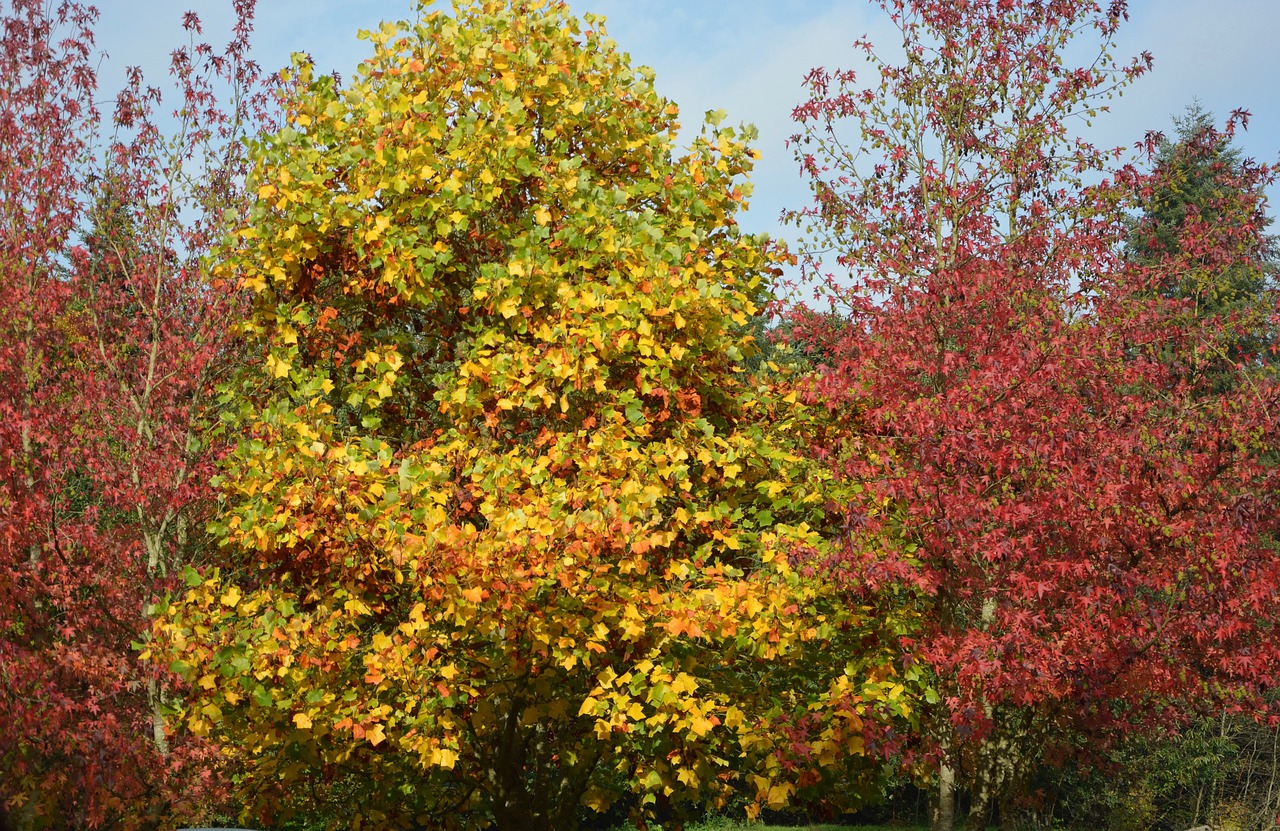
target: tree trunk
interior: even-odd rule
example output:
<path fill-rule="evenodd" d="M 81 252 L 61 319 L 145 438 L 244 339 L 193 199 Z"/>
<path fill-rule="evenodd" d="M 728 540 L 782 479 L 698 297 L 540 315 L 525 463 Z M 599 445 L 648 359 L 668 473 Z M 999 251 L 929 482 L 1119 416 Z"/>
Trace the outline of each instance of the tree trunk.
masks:
<path fill-rule="evenodd" d="M 993 761 L 988 756 L 990 748 L 985 741 L 978 748 L 977 772 L 970 789 L 970 803 L 965 829 L 985 829 L 993 800 L 996 785 Z"/>
<path fill-rule="evenodd" d="M 164 690 L 154 677 L 147 681 L 147 695 L 151 714 L 153 743 L 161 756 L 168 756 L 170 750 L 166 732 L 166 724 L 162 708 L 165 701 Z"/>
<path fill-rule="evenodd" d="M 1018 827 L 1019 812 L 1027 810 L 1024 808 L 1015 808 L 1011 799 L 1005 799 L 1000 802 L 998 807 L 999 821 L 998 828 L 1002 831 L 1015 831 Z"/>
<path fill-rule="evenodd" d="M 930 831 L 954 831 L 955 813 L 955 772 L 949 761 L 945 761 L 941 764 L 938 774 L 938 780 L 936 789 L 931 800 L 930 813 Z"/>

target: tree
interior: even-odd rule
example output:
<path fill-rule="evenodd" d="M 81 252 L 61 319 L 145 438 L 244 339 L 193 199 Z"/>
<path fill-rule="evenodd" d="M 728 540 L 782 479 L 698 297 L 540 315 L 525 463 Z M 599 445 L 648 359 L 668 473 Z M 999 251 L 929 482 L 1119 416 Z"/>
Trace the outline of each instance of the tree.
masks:
<path fill-rule="evenodd" d="M 234 360 L 225 324 L 235 313 L 235 298 L 209 290 L 201 260 L 232 214 L 246 206 L 236 189 L 243 159 L 237 137 L 265 112 L 264 84 L 247 55 L 253 3 L 238 3 L 234 41 L 221 53 L 197 42 L 199 20 L 186 17 L 193 43 L 173 53 L 176 90 L 182 97 L 174 134 L 163 134 L 153 113 L 161 98 L 134 70 L 107 125 L 94 107 L 93 11 L 78 4 L 16 1 L 3 6 L 4 70 L 0 90 L 0 234 L 5 238 L 0 313 L 0 557 L 0 725 L 0 825 L 19 828 L 147 827 L 201 817 L 200 799 L 217 796 L 217 753 L 205 741 L 171 737 L 162 709 L 175 681 L 167 671 L 139 660 L 134 644 L 151 631 L 147 609 L 176 577 L 168 572 L 199 557 L 202 515 L 212 499 L 208 483 L 216 447 L 203 436 L 214 379 Z M 218 95 L 236 97 L 225 110 Z"/>
<path fill-rule="evenodd" d="M 58 606 L 41 578 L 47 562 L 45 543 L 56 483 L 50 481 L 51 467 L 38 464 L 55 430 L 37 414 L 57 406 L 59 391 L 50 381 L 52 357 L 60 347 L 49 328 L 39 325 L 65 306 L 68 286 L 55 277 L 58 259 L 75 227 L 75 194 L 64 185 L 85 152 L 82 124 L 92 119 L 92 77 L 88 72 L 92 16 L 84 9 L 62 4 L 51 17 L 40 3 L 28 3 L 5 8 L 4 71 L 0 75 L 0 144 L 9 163 L 0 168 L 0 191 L 5 213 L 0 305 L 5 309 L 0 336 L 0 382 L 5 393 L 0 403 L 0 461 L 5 489 L 0 501 L 0 540 L 3 546 L 3 602 L 0 606 L 0 667 L 5 681 L 0 687 L 0 706 L 6 728 L 0 742 L 0 760 L 8 773 L 0 787 L 0 811 L 24 808 L 13 801 L 34 791 L 43 795 L 60 785 L 47 759 L 58 757 L 26 735 L 27 725 L 40 724 L 51 710 L 44 687 L 80 689 L 79 680 L 58 675 L 58 665 L 44 657 L 55 642 Z"/>
<path fill-rule="evenodd" d="M 844 776 L 866 786 L 895 744 L 889 726 L 910 716 L 908 675 L 894 669 L 887 631 L 909 622 L 871 607 L 848 609 L 826 584 L 790 567 L 793 548 L 824 549 L 824 502 L 849 491 L 790 449 L 806 416 L 743 370 L 753 345 L 745 330 L 777 268 L 765 240 L 740 233 L 736 221 L 753 155 L 734 131 L 710 126 L 683 157 L 673 153 L 677 108 L 656 96 L 647 70 L 632 70 L 592 16 L 584 27 L 558 2 L 480 0 L 367 34 L 374 51 L 347 88 L 298 61 L 287 97 L 289 125 L 256 146 L 257 205 L 218 272 L 255 293 L 245 332 L 262 357 L 226 395 L 239 441 L 218 474 L 224 505 L 214 526 L 227 558 L 220 569 L 186 573 L 190 590 L 164 607 L 156 644 L 192 684 L 184 709 L 187 726 L 238 748 L 244 798 L 263 812 L 320 812 L 363 827 L 573 829 L 582 810 L 632 799 L 637 822 L 743 789 L 759 809 Z"/>
<path fill-rule="evenodd" d="M 1271 368 L 1276 301 L 1274 239 L 1263 232 L 1272 224 L 1265 211 L 1265 190 L 1274 180 L 1274 168 L 1247 160 L 1233 142 L 1234 133 L 1246 125 L 1248 114 L 1237 110 L 1222 129 L 1197 103 L 1176 119 L 1173 139 L 1152 133 L 1143 144 L 1153 171 L 1135 199 L 1140 213 L 1131 222 L 1125 242 L 1126 258 L 1149 269 L 1155 278 L 1149 290 L 1176 301 L 1189 333 L 1204 336 L 1199 343 L 1168 351 L 1167 357 L 1181 378 L 1204 398 L 1215 397 Z M 1081 827 L 1134 827 L 1157 820 L 1174 828 L 1239 822 L 1268 824 L 1276 815 L 1269 771 L 1275 760 L 1275 727 L 1255 722 L 1254 713 L 1233 717 L 1217 711 L 1186 725 L 1172 724 L 1155 736 L 1137 735 L 1098 760 L 1044 776 L 1063 813 Z M 1099 777 L 1094 766 L 1108 771 Z"/>
<path fill-rule="evenodd" d="M 1274 470 L 1258 463 L 1275 443 L 1275 386 L 1266 381 L 1236 385 L 1211 400 L 1182 368 L 1233 337 L 1228 320 L 1187 315 L 1188 300 L 1156 290 L 1196 256 L 1239 258 L 1236 230 L 1204 225 L 1196 248 L 1183 241 L 1172 256 L 1150 266 L 1122 257 L 1128 214 L 1169 175 L 1111 167 L 1111 155 L 1070 134 L 1069 125 L 1101 112 L 1101 102 L 1150 65 L 1149 56 L 1124 65 L 1110 58 L 1110 41 L 1125 14 L 1124 3 L 1032 0 L 889 0 L 881 4 L 903 33 L 904 62 L 893 66 L 859 43 L 881 78 L 880 90 L 859 87 L 853 73 L 816 70 L 809 76 L 811 99 L 795 110 L 804 131 L 795 141 L 804 174 L 813 181 L 816 205 L 794 216 L 814 234 L 810 249 L 834 251 L 849 274 L 830 278 L 831 295 L 849 320 L 837 334 L 822 317 L 801 317 L 823 325 L 812 338 L 828 360 L 811 387 L 809 401 L 864 411 L 863 449 L 836 467 L 887 511 L 849 511 L 850 544 L 824 566 L 851 581 L 854 600 L 864 586 L 895 580 L 922 592 L 924 634 L 903 644 L 909 658 L 930 668 L 941 697 L 921 715 L 934 763 L 933 827 L 953 827 L 956 786 L 968 795 L 970 822 L 1015 822 L 1028 777 L 1042 763 L 1055 761 L 1147 723 L 1217 706 L 1257 713 L 1276 667 L 1271 611 L 1278 590 L 1276 552 L 1264 542 L 1274 525 Z M 1097 59 L 1079 68 L 1064 62 L 1068 42 L 1091 31 L 1101 38 Z M 917 545 L 908 558 L 892 541 L 895 532 Z M 840 128 L 844 118 L 855 122 L 853 141 Z"/>
<path fill-rule="evenodd" d="M 1138 262 L 1159 270 L 1164 276 L 1157 288 L 1165 297 L 1189 301 L 1188 313 L 1233 329 L 1235 335 L 1218 354 L 1205 356 L 1197 371 L 1214 373 L 1219 364 L 1226 364 L 1225 383 L 1236 366 L 1272 360 L 1274 332 L 1271 320 L 1276 306 L 1275 240 L 1264 232 L 1272 222 L 1265 212 L 1265 187 L 1274 180 L 1274 169 L 1245 158 L 1232 141 L 1236 130 L 1247 126 L 1248 112 L 1237 111 L 1220 131 L 1210 114 L 1193 104 L 1182 118 L 1175 119 L 1176 140 L 1154 135 L 1148 138 L 1154 169 L 1153 186 L 1139 197 L 1140 214 L 1127 239 L 1127 254 Z"/>

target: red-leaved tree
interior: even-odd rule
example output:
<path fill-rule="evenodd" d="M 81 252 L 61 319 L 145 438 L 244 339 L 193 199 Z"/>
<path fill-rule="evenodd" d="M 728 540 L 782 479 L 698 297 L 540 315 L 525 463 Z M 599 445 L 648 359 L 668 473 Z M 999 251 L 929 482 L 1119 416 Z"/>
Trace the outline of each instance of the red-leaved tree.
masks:
<path fill-rule="evenodd" d="M 1164 290 L 1195 269 L 1229 269 L 1264 246 L 1261 221 L 1184 224 L 1176 245 L 1157 256 L 1126 257 L 1132 214 L 1158 189 L 1167 169 L 1141 174 L 1079 138 L 1071 130 L 1099 113 L 1102 102 L 1151 65 L 1149 57 L 1118 64 L 1109 47 L 1126 5 L 1088 0 L 882 0 L 902 34 L 903 62 L 890 64 L 859 43 L 880 78 L 879 89 L 860 86 L 853 73 L 816 70 L 808 78 L 811 98 L 794 113 L 804 132 L 794 142 L 816 203 L 793 218 L 812 229 L 810 272 L 822 273 L 838 315 L 799 313 L 794 335 L 823 360 L 809 395 L 834 409 L 857 409 L 861 423 L 836 463 L 842 474 L 865 483 L 869 500 L 848 507 L 845 552 L 824 565 L 854 593 L 897 583 L 918 590 L 926 627 L 904 646 L 904 659 L 932 669 L 939 697 L 923 718 L 933 767 L 935 829 L 953 827 L 956 792 L 967 793 L 971 826 L 998 810 L 1002 825 L 1014 824 L 1032 771 L 1089 740 L 1096 745 L 1158 719 L 1219 707 L 1261 713 L 1262 693 L 1275 679 L 1277 656 L 1272 622 L 1280 589 L 1280 558 L 1267 541 L 1275 526 L 1275 468 L 1263 462 L 1276 445 L 1277 388 L 1240 349 L 1240 317 L 1197 313 L 1196 297 Z M 1093 61 L 1072 67 L 1066 46 L 1081 34 L 1101 41 Z M 901 536 L 912 545 L 888 551 L 882 542 Z M 1255 190 L 1273 173 L 1253 166 Z"/>
<path fill-rule="evenodd" d="M 173 683 L 163 669 L 139 661 L 135 645 L 149 633 L 147 606 L 169 587 L 176 567 L 199 559 L 215 446 L 209 437 L 214 383 L 237 357 L 227 324 L 239 313 L 235 292 L 208 285 L 201 259 L 243 209 L 241 137 L 269 118 L 269 89 L 248 54 L 254 2 L 236 0 L 236 30 L 223 51 L 198 42 L 200 22 L 190 13 L 184 21 L 193 42 L 173 53 L 171 73 L 178 98 L 172 117 L 160 117 L 161 94 L 134 69 L 109 121 L 95 107 L 94 9 L 72 1 L 12 0 L 0 6 L 0 308 L 0 827 L 143 827 L 196 817 L 217 794 L 217 752 L 202 741 L 170 734 L 163 709 Z"/>

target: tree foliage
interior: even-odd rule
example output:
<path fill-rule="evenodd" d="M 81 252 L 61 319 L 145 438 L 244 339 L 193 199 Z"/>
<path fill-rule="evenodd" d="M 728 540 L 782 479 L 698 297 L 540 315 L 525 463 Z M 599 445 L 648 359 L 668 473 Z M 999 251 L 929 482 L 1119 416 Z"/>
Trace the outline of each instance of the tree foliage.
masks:
<path fill-rule="evenodd" d="M 969 796 L 970 822 L 986 822 L 994 804 L 1011 824 L 1036 766 L 1100 743 L 1152 720 L 1213 705 L 1256 712 L 1276 669 L 1271 619 L 1280 564 L 1266 539 L 1274 523 L 1274 470 L 1259 462 L 1274 446 L 1276 390 L 1268 381 L 1217 387 L 1198 367 L 1237 337 L 1233 318 L 1192 314 L 1190 294 L 1157 290 L 1205 263 L 1255 268 L 1263 227 L 1248 210 L 1239 222 L 1187 224 L 1172 250 L 1151 261 L 1121 256 L 1129 212 L 1174 183 L 1176 164 L 1143 175 L 1071 134 L 1072 120 L 1097 116 L 1104 99 L 1148 67 L 1149 57 L 1124 65 L 1111 60 L 1109 43 L 1124 16 L 1124 3 L 892 0 L 882 5 L 902 32 L 905 60 L 894 66 L 861 44 L 880 76 L 880 88 L 859 86 L 853 72 L 812 72 L 809 101 L 797 108 L 799 161 L 814 187 L 815 205 L 795 218 L 812 229 L 812 249 L 836 253 L 830 292 L 846 323 L 809 314 L 795 328 L 826 361 L 810 392 L 810 402 L 866 411 L 864 445 L 835 468 L 892 509 L 868 515 L 855 505 L 848 525 L 867 531 L 824 565 L 860 590 L 881 581 L 901 582 L 924 590 L 923 634 L 906 647 L 932 671 L 941 696 L 922 716 L 935 760 L 935 828 L 951 827 L 953 781 Z M 1066 63 L 1067 44 L 1084 33 L 1098 34 L 1099 58 L 1079 68 Z M 910 559 L 878 542 L 897 533 L 919 545 Z M 853 121 L 853 141 L 840 125 Z"/>
<path fill-rule="evenodd" d="M 150 633 L 147 606 L 171 585 L 170 571 L 199 557 L 202 515 L 210 503 L 213 447 L 204 431 L 213 382 L 232 360 L 225 324 L 237 305 L 231 295 L 210 292 L 200 258 L 221 233 L 225 216 L 245 207 L 235 188 L 243 157 L 235 139 L 265 114 L 262 82 L 247 55 L 253 3 L 239 3 L 233 41 L 220 53 L 198 42 L 199 20 L 187 17 L 192 44 L 174 53 L 175 90 L 183 101 L 172 133 L 159 127 L 160 94 L 134 70 L 109 122 L 94 107 L 93 10 L 72 2 L 52 4 L 16 0 L 1 7 L 4 69 L 0 76 L 0 238 L 0 522 L 0 826 L 24 828 L 136 827 L 199 817 L 217 796 L 216 757 L 205 742 L 171 735 L 161 712 L 174 678 L 138 658 L 134 644 Z M 229 90 L 236 103 L 224 110 L 221 96 Z"/>
<path fill-rule="evenodd" d="M 1234 143 L 1236 131 L 1247 126 L 1248 112 L 1236 111 L 1221 129 L 1209 114 L 1194 103 L 1175 122 L 1173 137 L 1152 133 L 1143 144 L 1153 173 L 1137 194 L 1138 215 L 1131 221 L 1125 243 L 1126 258 L 1150 268 L 1156 279 L 1147 289 L 1181 302 L 1179 313 L 1190 331 L 1204 338 L 1197 346 L 1166 353 L 1182 378 L 1203 396 L 1213 397 L 1239 384 L 1253 383 L 1251 376 L 1272 371 L 1275 299 L 1274 239 L 1263 232 L 1272 223 L 1265 211 L 1265 188 L 1274 181 L 1274 168 L 1248 160 Z M 1275 726 L 1258 722 L 1254 711 L 1234 716 L 1218 710 L 1186 724 L 1169 723 L 1155 733 L 1131 736 L 1099 760 L 1083 760 L 1060 771 L 1043 773 L 1037 781 L 1051 793 L 1052 811 L 1073 827 L 1184 827 L 1241 823 L 1244 827 L 1265 826 L 1276 816 L 1277 806 L 1270 769 L 1276 760 Z"/>
<path fill-rule="evenodd" d="M 856 806 L 895 767 L 936 788 L 933 827 L 950 830 L 958 804 L 1010 828 L 1036 810 L 1034 786 L 1058 787 L 1105 752 L 1156 754 L 1118 789 L 1092 788 L 1074 814 L 1139 825 L 1154 816 L 1153 795 L 1196 790 L 1197 802 L 1167 816 L 1262 817 L 1276 801 L 1251 778 L 1275 760 L 1275 734 L 1258 726 L 1275 705 L 1279 585 L 1275 256 L 1264 201 L 1277 169 L 1245 159 L 1231 144 L 1243 110 L 1221 127 L 1193 109 L 1170 141 L 1151 133 L 1133 165 L 1072 135 L 1151 62 L 1111 57 L 1123 0 L 880 0 L 903 37 L 900 63 L 859 42 L 880 86 L 863 86 L 853 72 L 812 71 L 795 146 L 815 203 L 792 217 L 810 234 L 806 275 L 825 281 L 831 305 L 771 327 L 800 354 L 761 348 L 785 251 L 738 228 L 755 152 L 713 112 L 687 149 L 676 148 L 679 112 L 607 37 L 601 18 L 575 19 L 560 0 L 464 0 L 364 34 L 372 53 L 346 85 L 296 58 L 275 98 L 248 55 L 253 0 L 238 0 L 232 42 L 215 52 L 187 14 L 191 43 L 173 54 L 177 108 L 169 122 L 136 69 L 107 121 L 94 108 L 93 10 L 73 1 L 0 3 L 0 739 L 0 828 L 158 827 L 212 818 L 234 786 L 246 820 L 374 827 L 573 829 L 592 813 L 677 828 L 701 806 Z M 1250 771 L 1241 788 L 1206 760 L 1219 757 Z M 1195 724 L 1178 743 L 1145 728 Z M 1080 41 L 1097 43 L 1096 59 L 1072 65 Z"/>
<path fill-rule="evenodd" d="M 1201 372 L 1215 372 L 1214 365 L 1226 366 L 1223 382 L 1229 382 L 1234 368 L 1273 362 L 1275 333 L 1272 319 L 1276 306 L 1276 254 L 1274 238 L 1265 233 L 1271 221 L 1266 214 L 1265 188 L 1274 181 L 1275 168 L 1247 159 L 1232 142 L 1236 131 L 1247 126 L 1248 112 L 1236 111 L 1222 130 L 1216 126 L 1210 114 L 1194 105 L 1176 122 L 1175 139 L 1153 134 L 1146 139 L 1154 170 L 1151 184 L 1138 197 L 1139 216 L 1133 223 L 1125 247 L 1129 257 L 1162 273 L 1155 289 L 1168 298 L 1187 301 L 1187 312 L 1199 320 L 1210 321 L 1209 332 L 1224 326 L 1234 334 L 1213 354 L 1205 356 Z"/>
<path fill-rule="evenodd" d="M 260 810 L 335 811 L 363 826 L 574 828 L 583 806 L 602 811 L 623 796 L 641 813 L 678 814 L 691 803 L 743 791 L 758 809 L 842 776 L 866 786 L 894 738 L 885 725 L 913 713 L 886 633 L 910 621 L 871 606 L 847 607 L 824 582 L 791 568 L 793 550 L 825 548 L 826 502 L 855 494 L 792 449 L 810 413 L 743 371 L 754 344 L 746 331 L 778 266 L 768 244 L 737 229 L 753 155 L 736 132 L 710 123 L 684 156 L 674 152 L 677 111 L 606 37 L 600 19 L 575 20 L 559 2 L 481 0 L 365 34 L 374 50 L 347 87 L 296 62 L 287 95 L 288 125 L 256 146 L 257 204 L 219 271 L 255 293 L 246 334 L 261 352 L 260 362 L 225 394 L 239 440 L 217 477 L 225 504 L 214 526 L 227 557 L 223 569 L 188 574 L 189 592 L 167 605 L 156 631 L 166 655 L 194 686 L 184 708 L 187 726 L 233 745 L 245 771 L 241 793 Z"/>

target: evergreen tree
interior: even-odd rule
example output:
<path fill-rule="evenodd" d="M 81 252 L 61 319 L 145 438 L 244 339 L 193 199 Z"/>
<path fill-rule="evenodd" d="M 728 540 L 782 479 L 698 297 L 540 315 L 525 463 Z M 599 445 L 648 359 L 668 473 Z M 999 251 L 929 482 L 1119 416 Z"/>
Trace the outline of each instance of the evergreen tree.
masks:
<path fill-rule="evenodd" d="M 1219 319 L 1236 333 L 1225 349 L 1219 347 L 1194 369 L 1215 389 L 1221 390 L 1224 364 L 1235 366 L 1274 361 L 1277 334 L 1272 319 L 1276 308 L 1277 241 L 1265 231 L 1272 221 L 1266 214 L 1265 187 L 1275 178 L 1272 168 L 1247 159 L 1234 142 L 1235 131 L 1247 123 L 1248 113 L 1236 111 L 1221 131 L 1215 126 L 1213 115 L 1194 102 L 1181 117 L 1175 117 L 1175 138 L 1152 135 L 1148 142 L 1158 187 L 1144 194 L 1141 216 L 1134 222 L 1128 242 L 1129 257 L 1151 269 L 1153 290 L 1168 298 L 1188 301 L 1187 312 L 1202 320 Z"/>

